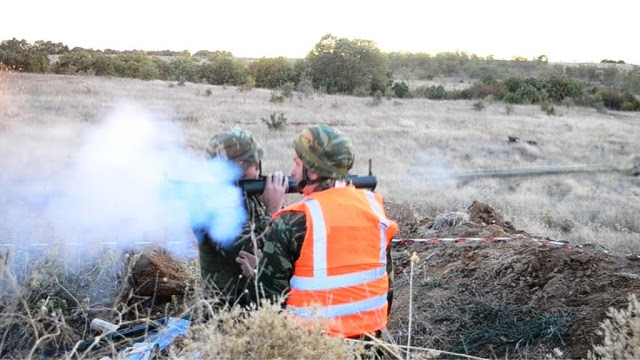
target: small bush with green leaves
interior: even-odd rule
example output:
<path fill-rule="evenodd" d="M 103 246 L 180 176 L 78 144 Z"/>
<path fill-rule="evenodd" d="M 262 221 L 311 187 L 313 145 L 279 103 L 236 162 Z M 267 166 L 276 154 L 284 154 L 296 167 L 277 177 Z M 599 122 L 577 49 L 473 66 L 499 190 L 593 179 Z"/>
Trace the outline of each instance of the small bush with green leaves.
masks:
<path fill-rule="evenodd" d="M 539 89 L 530 83 L 523 83 L 517 90 L 515 94 L 520 100 L 522 103 L 529 104 L 533 104 L 541 101 L 542 97 Z"/>
<path fill-rule="evenodd" d="M 381 104 L 382 102 L 383 95 L 381 91 L 379 90 L 375 92 L 371 99 L 372 100 L 367 103 L 368 106 L 377 106 Z"/>
<path fill-rule="evenodd" d="M 504 96 L 502 100 L 508 104 L 517 104 L 522 102 L 521 98 L 517 95 L 513 93 L 509 92 Z"/>
<path fill-rule="evenodd" d="M 156 63 L 150 62 L 145 62 L 140 68 L 139 73 L 140 79 L 145 80 L 151 80 L 158 79 L 160 74 L 159 70 L 155 64 Z"/>
<path fill-rule="evenodd" d="M 551 116 L 556 114 L 554 106 L 549 103 L 549 102 L 545 100 L 540 103 L 541 110 L 543 110 L 546 114 Z"/>
<path fill-rule="evenodd" d="M 403 82 L 395 82 L 392 86 L 391 88 L 396 98 L 409 98 L 411 95 L 408 84 L 406 82 L 402 81 Z"/>
<path fill-rule="evenodd" d="M 474 103 L 473 104 L 474 111 L 475 110 L 479 112 L 482 111 L 485 107 L 485 105 L 483 101 L 478 101 Z"/>
<path fill-rule="evenodd" d="M 507 115 L 511 115 L 514 111 L 514 105 L 510 103 L 507 103 L 505 106 L 505 111 Z"/>
<path fill-rule="evenodd" d="M 261 118 L 262 122 L 265 123 L 270 131 L 279 130 L 283 130 L 285 127 L 288 119 L 284 116 L 284 113 L 278 113 L 274 112 L 270 114 L 269 119 L 263 118 Z"/>
<path fill-rule="evenodd" d="M 304 98 L 309 99 L 313 97 L 314 92 L 313 83 L 311 79 L 307 77 L 302 77 L 298 84 L 296 86 L 296 90 L 298 93 L 298 97 L 301 101 Z"/>
<path fill-rule="evenodd" d="M 613 110 L 620 110 L 625 100 L 623 95 L 614 90 L 609 88 L 605 88 L 598 91 L 595 96 L 597 101 L 602 103 L 606 108 Z"/>
<path fill-rule="evenodd" d="M 547 81 L 545 87 L 550 99 L 558 102 L 562 101 L 566 97 L 576 97 L 584 95 L 584 84 L 582 81 L 564 76 L 551 76 Z"/>
<path fill-rule="evenodd" d="M 370 89 L 368 87 L 364 86 L 359 86 L 353 90 L 353 95 L 359 97 L 365 97 L 370 95 L 371 93 Z"/>
<path fill-rule="evenodd" d="M 295 89 L 295 85 L 291 82 L 287 82 L 278 88 L 280 92 L 285 98 L 289 98 L 290 100 L 293 96 L 293 93 Z"/>
<path fill-rule="evenodd" d="M 254 77 L 250 75 L 248 75 L 245 81 L 242 85 L 238 86 L 237 90 L 242 92 L 243 91 L 249 91 L 253 90 L 256 86 L 256 82 Z"/>
<path fill-rule="evenodd" d="M 278 91 L 272 91 L 271 94 L 270 102 L 275 103 L 284 103 L 285 99 L 285 96 L 283 95 Z"/>

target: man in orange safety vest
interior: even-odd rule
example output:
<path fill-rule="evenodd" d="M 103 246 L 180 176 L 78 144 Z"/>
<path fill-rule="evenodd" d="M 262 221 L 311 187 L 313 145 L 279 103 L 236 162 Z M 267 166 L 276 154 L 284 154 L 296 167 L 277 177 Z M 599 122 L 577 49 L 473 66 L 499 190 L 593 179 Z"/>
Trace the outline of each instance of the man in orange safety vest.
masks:
<path fill-rule="evenodd" d="M 357 189 L 348 182 L 347 175 L 353 164 L 355 155 L 351 140 L 337 129 L 323 125 L 315 125 L 304 130 L 292 144 L 295 150 L 291 174 L 304 197 L 301 201 L 285 208 L 275 214 L 266 236 L 262 259 L 257 269 L 259 285 L 266 296 L 272 298 L 286 294 L 286 305 L 298 318 L 322 318 L 327 320 L 327 331 L 329 335 L 358 338 L 368 335 L 378 335 L 386 325 L 392 298 L 391 288 L 393 269 L 390 253 L 391 240 L 398 230 L 397 224 L 386 217 L 381 196 L 369 191 Z M 244 252 L 237 260 L 247 273 L 251 273 L 258 259 Z"/>

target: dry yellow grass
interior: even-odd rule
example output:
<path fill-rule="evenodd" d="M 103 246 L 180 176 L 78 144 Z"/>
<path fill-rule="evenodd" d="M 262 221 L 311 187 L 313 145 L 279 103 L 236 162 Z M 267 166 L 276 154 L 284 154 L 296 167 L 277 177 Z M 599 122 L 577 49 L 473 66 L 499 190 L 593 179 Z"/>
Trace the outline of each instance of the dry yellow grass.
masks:
<path fill-rule="evenodd" d="M 352 138 L 358 153 L 353 173 L 366 173 L 368 159 L 372 158 L 379 185 L 378 190 L 390 201 L 408 204 L 421 216 L 463 209 L 476 199 L 490 204 L 518 227 L 534 234 L 577 243 L 598 243 L 619 254 L 640 253 L 640 179 L 616 174 L 553 176 L 532 178 L 486 179 L 463 182 L 432 182 L 433 174 L 446 174 L 455 170 L 498 167 L 526 167 L 602 163 L 621 163 L 626 166 L 634 155 L 640 155 L 640 113 L 614 112 L 602 114 L 591 108 L 557 106 L 558 116 L 547 116 L 536 106 L 515 105 L 513 114 L 507 115 L 503 103 L 489 103 L 481 113 L 473 110 L 472 101 L 436 101 L 421 99 L 382 102 L 379 106 L 369 106 L 370 99 L 333 95 L 319 96 L 301 101 L 295 98 L 282 104 L 269 103 L 271 91 L 260 89 L 241 93 L 235 89 L 199 84 L 171 87 L 168 82 L 113 78 L 3 73 L 0 79 L 0 165 L 3 169 L 0 182 L 37 176 L 46 177 L 59 172 L 67 165 L 80 144 L 84 133 L 96 126 L 110 109 L 122 100 L 134 102 L 162 118 L 178 122 L 183 126 L 185 146 L 201 154 L 210 135 L 221 129 L 238 125 L 252 131 L 264 145 L 267 151 L 265 170 L 290 169 L 292 152 L 287 143 L 306 126 L 322 122 L 338 127 Z M 290 122 L 284 131 L 271 132 L 260 119 L 273 112 L 284 113 Z M 525 144 L 508 144 L 507 139 L 510 135 L 538 142 L 537 146 Z M 16 237 L 3 228 L 0 237 Z M 206 97 L 206 89 L 213 91 Z"/>

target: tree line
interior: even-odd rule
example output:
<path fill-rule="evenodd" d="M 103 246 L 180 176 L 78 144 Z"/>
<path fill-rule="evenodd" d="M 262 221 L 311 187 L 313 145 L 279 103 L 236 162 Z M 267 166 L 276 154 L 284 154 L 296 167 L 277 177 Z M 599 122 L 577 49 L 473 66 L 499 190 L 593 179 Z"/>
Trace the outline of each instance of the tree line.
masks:
<path fill-rule="evenodd" d="M 244 88 L 258 87 L 271 89 L 309 87 L 319 92 L 349 94 L 361 96 L 381 96 L 402 98 L 419 97 L 434 99 L 466 99 L 490 97 L 510 103 L 534 103 L 544 101 L 562 102 L 568 99 L 586 105 L 597 103 L 616 110 L 640 110 L 640 106 L 634 94 L 640 93 L 640 67 L 634 66 L 627 70 L 618 67 L 623 61 L 612 64 L 603 60 L 603 66 L 591 65 L 567 66 L 549 64 L 547 56 L 541 55 L 530 60 L 518 56 L 509 61 L 477 56 L 463 52 L 446 52 L 437 54 L 393 52 L 385 54 L 370 40 L 340 38 L 330 34 L 321 37 L 304 59 L 288 59 L 281 57 L 250 60 L 235 58 L 231 52 L 202 50 L 192 54 L 188 51 L 98 50 L 77 47 L 70 49 L 65 44 L 46 41 L 5 40 L 0 43 L 0 68 L 25 72 L 126 77 L 147 80 L 160 80 L 238 86 Z M 442 85 L 410 87 L 404 80 L 429 80 L 437 82 L 445 79 L 474 82 L 461 90 L 446 90 Z"/>

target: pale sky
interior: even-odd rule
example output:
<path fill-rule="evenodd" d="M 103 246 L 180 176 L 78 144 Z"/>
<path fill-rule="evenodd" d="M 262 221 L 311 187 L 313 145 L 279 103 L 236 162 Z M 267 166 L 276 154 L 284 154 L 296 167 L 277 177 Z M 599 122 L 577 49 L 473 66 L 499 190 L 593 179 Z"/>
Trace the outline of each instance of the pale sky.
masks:
<path fill-rule="evenodd" d="M 65 0 L 25 0 L 4 2 L 0 6 L 0 40 L 15 38 L 29 41 L 48 40 L 86 48 L 126 50 L 134 49 L 153 50 L 227 50 L 239 57 L 304 57 L 327 32 L 341 37 L 373 40 L 384 52 L 397 51 L 424 52 L 432 55 L 445 51 L 464 51 L 481 56 L 493 55 L 498 59 L 510 59 L 515 56 L 533 57 L 544 54 L 553 62 L 598 62 L 603 59 L 622 60 L 628 63 L 640 64 L 640 48 L 637 44 L 640 31 L 640 0 L 579 1 L 553 0 L 458 0 L 422 1 L 392 0 L 383 2 L 352 0 L 295 1 L 291 0 L 200 1 L 188 0 L 171 1 L 123 0 L 97 1 Z"/>

